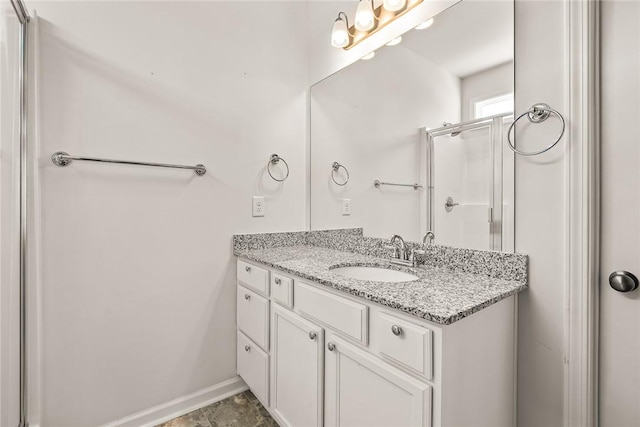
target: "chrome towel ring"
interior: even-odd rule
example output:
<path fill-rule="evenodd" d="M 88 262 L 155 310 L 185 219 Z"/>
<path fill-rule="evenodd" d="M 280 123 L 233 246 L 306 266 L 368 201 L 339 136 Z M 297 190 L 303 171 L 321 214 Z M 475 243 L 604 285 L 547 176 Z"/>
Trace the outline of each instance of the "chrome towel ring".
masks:
<path fill-rule="evenodd" d="M 532 156 L 541 154 L 546 152 L 553 148 L 562 138 L 564 134 L 566 125 L 563 116 L 556 110 L 544 103 L 537 103 L 531 107 L 531 108 L 514 119 L 507 132 L 507 139 L 509 147 L 517 154 L 525 156 Z M 526 115 L 531 123 L 542 123 L 552 114 L 557 115 L 561 122 L 561 130 L 559 135 L 553 143 L 547 147 L 541 150 L 533 152 L 527 152 L 516 149 L 516 148 L 511 140 L 511 133 L 515 128 L 516 122 Z"/>
<path fill-rule="evenodd" d="M 288 163 L 282 158 L 276 154 L 272 154 L 267 164 L 267 170 L 270 177 L 274 180 L 278 182 L 282 182 L 286 180 L 288 178 L 290 170 L 289 169 Z M 286 168 L 286 174 L 284 178 L 281 179 L 275 178 L 271 171 L 271 165 L 277 165 L 281 160 L 284 164 Z"/>
<path fill-rule="evenodd" d="M 337 185 L 339 186 L 343 186 L 347 184 L 350 178 L 349 172 L 348 171 L 345 166 L 340 164 L 336 161 L 335 160 L 332 164 L 331 177 L 332 181 Z M 346 175 L 346 179 L 343 183 L 337 182 L 335 178 L 334 173 L 339 171 L 338 170 L 341 168 L 345 170 Z"/>

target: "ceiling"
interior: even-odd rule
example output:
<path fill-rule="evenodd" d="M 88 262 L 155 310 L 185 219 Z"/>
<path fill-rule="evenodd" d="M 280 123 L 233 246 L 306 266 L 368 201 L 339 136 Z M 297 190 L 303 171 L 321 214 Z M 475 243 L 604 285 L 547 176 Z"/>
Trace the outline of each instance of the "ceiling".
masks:
<path fill-rule="evenodd" d="M 513 2 L 502 0 L 487 1 L 483 0 L 463 0 L 436 16 L 433 25 L 427 29 L 410 31 L 403 36 L 402 46 L 426 58 L 460 78 L 464 78 L 479 72 L 513 60 L 513 41 L 514 29 Z"/>

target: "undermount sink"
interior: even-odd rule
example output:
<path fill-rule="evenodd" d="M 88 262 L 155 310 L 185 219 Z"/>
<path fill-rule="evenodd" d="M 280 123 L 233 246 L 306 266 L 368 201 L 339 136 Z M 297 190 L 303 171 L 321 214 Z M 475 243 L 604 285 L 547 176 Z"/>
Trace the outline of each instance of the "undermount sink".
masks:
<path fill-rule="evenodd" d="M 331 269 L 331 272 L 346 277 L 358 280 L 376 281 L 383 282 L 405 282 L 417 280 L 419 277 L 413 274 L 401 271 L 393 270 L 384 267 L 364 266 L 348 266 Z"/>

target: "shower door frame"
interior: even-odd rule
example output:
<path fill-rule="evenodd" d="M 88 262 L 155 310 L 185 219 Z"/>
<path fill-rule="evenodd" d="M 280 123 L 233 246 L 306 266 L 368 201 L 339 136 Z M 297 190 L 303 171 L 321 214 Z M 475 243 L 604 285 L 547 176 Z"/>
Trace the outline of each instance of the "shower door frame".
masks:
<path fill-rule="evenodd" d="M 490 223 L 490 250 L 503 250 L 514 251 L 514 241 L 507 245 L 503 245 L 503 192 L 503 149 L 504 121 L 513 117 L 513 113 L 503 113 L 479 119 L 443 126 L 439 128 L 428 130 L 424 128 L 427 149 L 426 170 L 426 186 L 427 190 L 426 213 L 426 221 L 427 231 L 433 231 L 437 237 L 438 233 L 435 229 L 435 189 L 433 159 L 434 155 L 434 137 L 449 135 L 453 133 L 480 129 L 489 127 L 490 133 L 490 165 L 492 178 L 490 182 L 488 222 Z"/>
<path fill-rule="evenodd" d="M 28 150 L 28 81 L 27 77 L 28 65 L 28 37 L 30 17 L 27 9 L 22 0 L 10 0 L 17 19 L 20 24 L 19 45 L 19 68 L 18 73 L 19 95 L 19 158 L 17 163 L 19 167 L 19 277 L 19 329 L 18 333 L 19 361 L 19 427 L 28 427 L 27 342 L 27 241 L 28 235 L 27 220 Z"/>

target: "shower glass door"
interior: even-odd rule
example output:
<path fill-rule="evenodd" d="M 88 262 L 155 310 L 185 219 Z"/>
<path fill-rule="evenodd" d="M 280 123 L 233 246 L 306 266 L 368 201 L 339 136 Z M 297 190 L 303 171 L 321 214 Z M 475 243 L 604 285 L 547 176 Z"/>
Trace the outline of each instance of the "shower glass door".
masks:
<path fill-rule="evenodd" d="M 496 116 L 490 118 L 452 125 L 427 132 L 428 154 L 428 184 L 429 190 L 428 227 L 436 235 L 435 244 L 482 250 L 513 250 L 513 154 L 505 149 L 504 138 L 511 119 L 504 116 Z"/>

